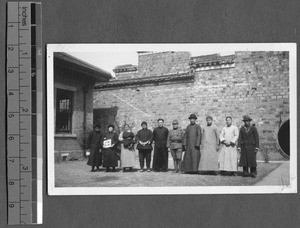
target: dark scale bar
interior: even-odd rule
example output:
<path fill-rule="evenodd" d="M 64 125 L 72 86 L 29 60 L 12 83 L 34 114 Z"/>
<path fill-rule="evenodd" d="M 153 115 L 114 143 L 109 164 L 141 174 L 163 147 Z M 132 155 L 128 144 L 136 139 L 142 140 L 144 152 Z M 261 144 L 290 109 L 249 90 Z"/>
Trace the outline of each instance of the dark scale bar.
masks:
<path fill-rule="evenodd" d="M 35 3 L 31 3 L 31 24 L 36 24 L 36 4 Z"/>
<path fill-rule="evenodd" d="M 31 45 L 36 45 L 36 26 L 35 25 L 33 26 L 32 24 L 31 29 Z"/>
<path fill-rule="evenodd" d="M 36 84 L 37 79 L 36 70 L 36 28 L 35 23 L 36 25 L 36 4 L 32 3 L 31 6 L 31 107 L 32 116 L 31 121 L 31 130 L 32 134 L 31 141 L 32 142 L 31 147 L 31 166 L 32 172 L 31 176 L 32 180 L 31 192 L 32 202 L 31 208 L 32 218 L 32 223 L 36 223 L 37 221 L 37 165 L 37 118 L 36 114 L 37 110 Z"/>
<path fill-rule="evenodd" d="M 36 158 L 32 158 L 32 168 L 31 166 L 32 170 L 32 181 L 36 180 L 37 178 L 37 159 Z"/>
<path fill-rule="evenodd" d="M 32 221 L 33 225 L 35 223 L 37 223 L 37 202 L 32 202 Z M 35 192 L 35 197 L 37 193 L 38 192 Z"/>
<path fill-rule="evenodd" d="M 34 45 L 35 46 L 31 46 L 31 68 L 34 68 L 35 70 L 36 66 L 36 46 Z"/>
<path fill-rule="evenodd" d="M 33 115 L 36 114 L 36 91 L 34 90 L 32 90 L 32 104 L 31 111 Z"/>
<path fill-rule="evenodd" d="M 36 133 L 37 129 L 37 119 L 36 115 L 32 115 L 32 140 L 31 138 L 32 144 L 32 159 L 36 158 L 37 156 L 37 131 Z"/>
<path fill-rule="evenodd" d="M 31 212 L 32 214 L 32 223 L 36 223 L 37 221 L 37 115 L 36 117 L 37 110 L 36 83 L 37 79 L 36 66 L 36 54 L 37 56 L 36 47 L 36 28 L 35 26 L 31 26 L 31 80 L 31 109 L 32 113 L 31 124 L 31 130 L 32 134 L 31 141 L 32 142 L 31 147 L 31 166 L 32 172 L 31 176 L 32 180 L 31 192 L 32 202 Z M 36 5 L 35 4 L 31 4 L 31 24 L 35 24 L 36 23 L 35 18 L 35 9 Z"/>
<path fill-rule="evenodd" d="M 38 180 L 34 179 L 32 181 L 32 202 L 37 202 L 37 181 Z"/>
<path fill-rule="evenodd" d="M 36 69 L 34 68 L 32 68 L 31 75 L 31 86 L 32 90 L 34 90 L 35 92 L 36 88 Z"/>

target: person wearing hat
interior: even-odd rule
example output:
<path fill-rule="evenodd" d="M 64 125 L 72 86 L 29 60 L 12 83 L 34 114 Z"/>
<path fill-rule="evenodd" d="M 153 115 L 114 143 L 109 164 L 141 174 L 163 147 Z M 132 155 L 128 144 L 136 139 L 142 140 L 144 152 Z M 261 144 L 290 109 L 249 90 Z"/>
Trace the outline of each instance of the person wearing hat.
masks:
<path fill-rule="evenodd" d="M 163 171 L 161 172 L 166 172 L 168 169 L 168 157 L 167 140 L 169 131 L 166 127 L 162 126 L 164 125 L 164 120 L 160 118 L 156 121 L 158 122 L 158 127 L 156 127 L 153 131 L 153 141 L 155 142 L 154 146 L 153 165 L 153 171 L 156 172 Z"/>
<path fill-rule="evenodd" d="M 172 123 L 173 129 L 170 130 L 168 136 L 167 141 L 167 145 L 168 151 L 170 151 L 173 158 L 174 166 L 174 172 L 177 173 L 180 171 L 181 173 L 182 169 L 181 167 L 182 165 L 182 144 L 184 135 L 184 131 L 180 128 L 178 126 L 178 121 L 176 120 L 175 119 Z"/>
<path fill-rule="evenodd" d="M 219 167 L 221 171 L 221 175 L 222 174 L 236 175 L 238 164 L 238 157 L 237 148 L 236 143 L 237 145 L 239 131 L 237 127 L 233 125 L 232 124 L 232 117 L 228 116 L 226 118 L 226 125 L 222 130 L 220 134 L 220 141 L 222 145 L 221 148 L 219 156 Z"/>
<path fill-rule="evenodd" d="M 219 168 L 218 164 L 219 138 L 220 132 L 217 126 L 213 124 L 213 119 L 211 116 L 207 116 L 206 121 L 207 125 L 202 128 L 202 133 L 201 146 L 202 144 L 201 153 L 201 157 L 199 165 L 199 169 L 202 174 L 209 174 L 216 175 Z"/>
<path fill-rule="evenodd" d="M 243 176 L 249 176 L 254 177 L 258 174 L 256 169 L 257 165 L 256 159 L 256 155 L 259 149 L 259 137 L 258 132 L 255 126 L 250 126 L 250 122 L 253 120 L 247 115 L 246 114 L 243 118 L 244 125 L 240 129 L 238 143 L 238 150 L 240 153 L 240 157 L 239 166 L 244 168 L 243 169 Z M 249 167 L 250 169 L 250 175 L 249 172 Z"/>
<path fill-rule="evenodd" d="M 151 154 L 152 148 L 153 134 L 151 130 L 147 129 L 147 122 L 144 121 L 141 123 L 142 129 L 137 132 L 136 137 L 137 144 L 137 148 L 139 152 L 140 172 L 143 172 L 144 170 L 144 161 L 146 160 L 147 173 L 148 172 L 150 172 Z"/>
<path fill-rule="evenodd" d="M 87 139 L 87 143 L 86 148 L 88 152 L 89 152 L 87 165 L 91 166 L 92 168 L 91 172 L 97 171 L 95 169 L 96 166 L 98 172 L 99 170 L 100 172 L 99 168 L 102 164 L 102 156 L 101 151 L 102 143 L 101 145 L 102 139 L 102 134 L 100 130 L 100 125 L 96 124 L 94 127 L 94 131 L 92 131 L 89 135 Z"/>
<path fill-rule="evenodd" d="M 185 153 L 183 161 L 183 169 L 184 173 L 197 173 L 200 160 L 200 153 L 201 133 L 201 129 L 200 125 L 196 124 L 196 120 L 197 118 L 195 114 L 191 114 L 189 118 L 190 119 L 190 123 L 187 127 L 185 133 L 183 143 L 183 149 Z"/>
<path fill-rule="evenodd" d="M 115 167 L 119 166 L 118 165 L 117 146 L 119 141 L 118 140 L 118 134 L 113 130 L 115 129 L 114 125 L 109 125 L 108 128 L 108 132 L 106 132 L 103 136 L 103 167 L 106 167 L 106 172 L 110 172 L 110 167 L 112 167 L 112 171 L 115 172 Z"/>

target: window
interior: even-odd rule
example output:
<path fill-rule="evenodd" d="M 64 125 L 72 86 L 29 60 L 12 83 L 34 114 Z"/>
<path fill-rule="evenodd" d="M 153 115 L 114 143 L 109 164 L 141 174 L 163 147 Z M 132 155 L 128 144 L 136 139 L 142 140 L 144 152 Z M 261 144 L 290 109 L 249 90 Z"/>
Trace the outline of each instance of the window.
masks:
<path fill-rule="evenodd" d="M 61 89 L 57 89 L 56 106 L 56 133 L 71 133 L 72 131 L 71 127 L 72 125 L 73 104 L 73 92 L 71 91 Z"/>

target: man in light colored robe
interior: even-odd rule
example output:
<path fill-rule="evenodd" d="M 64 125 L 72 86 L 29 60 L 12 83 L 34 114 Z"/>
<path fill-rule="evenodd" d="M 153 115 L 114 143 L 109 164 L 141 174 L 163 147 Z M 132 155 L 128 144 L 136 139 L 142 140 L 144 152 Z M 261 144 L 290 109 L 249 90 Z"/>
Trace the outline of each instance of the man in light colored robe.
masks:
<path fill-rule="evenodd" d="M 201 153 L 201 157 L 199 165 L 199 169 L 201 172 L 201 174 L 209 174 L 216 175 L 218 170 L 219 170 L 218 162 L 219 150 L 219 138 L 220 132 L 217 126 L 212 123 L 213 122 L 213 118 L 211 116 L 207 116 L 206 119 L 207 125 L 202 128 L 202 135 L 201 146 L 202 144 Z"/>
<path fill-rule="evenodd" d="M 221 175 L 227 173 L 223 171 L 226 171 L 230 173 L 228 174 L 234 175 L 237 170 L 238 162 L 238 157 L 237 148 L 236 146 L 239 134 L 238 128 L 236 126 L 232 125 L 232 118 L 230 117 L 226 117 L 226 126 L 222 130 L 220 136 L 220 140 L 222 144 L 221 150 L 219 156 L 219 167 L 221 171 Z"/>

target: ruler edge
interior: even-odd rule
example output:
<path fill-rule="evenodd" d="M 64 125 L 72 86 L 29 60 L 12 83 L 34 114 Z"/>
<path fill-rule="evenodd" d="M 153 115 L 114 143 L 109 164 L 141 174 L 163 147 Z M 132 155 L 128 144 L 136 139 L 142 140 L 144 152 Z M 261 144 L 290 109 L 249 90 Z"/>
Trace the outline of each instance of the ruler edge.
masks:
<path fill-rule="evenodd" d="M 9 183 L 9 171 L 8 162 L 9 158 L 8 141 L 7 139 L 9 126 L 8 125 L 8 115 L 9 111 L 8 109 L 9 105 L 7 93 L 8 91 L 8 73 L 7 75 L 8 67 L 8 62 L 9 64 L 8 57 L 8 49 L 7 51 L 8 43 L 8 30 L 9 10 L 9 6 L 10 2 L 12 5 L 13 3 L 17 4 L 17 7 L 19 7 L 19 2 L 13 1 L 11 1 L 6 3 L 6 31 L 5 56 L 5 73 L 6 85 L 5 83 L 6 88 L 5 93 L 6 91 L 6 113 L 5 111 L 6 119 L 6 140 L 5 138 L 6 146 L 6 189 L 7 205 L 6 209 L 7 215 L 7 224 L 10 225 L 18 225 L 16 224 L 10 224 L 9 221 L 10 217 L 9 216 Z M 18 48 L 18 53 L 19 51 L 19 46 Z M 19 36 L 19 32 L 18 30 L 18 34 Z M 17 11 L 18 13 L 20 12 L 18 11 Z"/>
<path fill-rule="evenodd" d="M 39 44 L 37 41 L 35 46 L 40 48 L 40 55 L 35 54 L 36 56 L 36 66 L 39 59 L 40 65 L 40 69 L 36 68 L 36 73 L 40 75 L 40 77 L 36 77 L 36 103 L 42 104 L 36 106 L 36 124 L 37 122 L 36 131 L 36 144 L 37 148 L 36 161 L 36 186 L 37 198 L 36 207 L 37 211 L 35 223 L 23 224 L 26 225 L 37 225 L 43 223 L 43 138 L 43 120 L 44 106 L 43 108 L 44 88 L 43 67 L 43 63 L 42 32 L 42 3 L 33 1 L 6 1 L 6 24 L 5 29 L 6 33 L 5 42 L 6 49 L 5 52 L 5 71 L 6 69 L 5 77 L 6 107 L 5 105 L 6 113 L 6 123 L 8 118 L 7 116 L 8 112 L 8 99 L 7 94 L 8 88 L 7 79 L 8 57 L 7 51 L 8 41 L 8 21 L 9 5 L 15 3 L 19 5 L 21 3 L 28 4 L 31 8 L 31 4 L 35 4 L 35 15 L 39 17 L 39 30 L 36 30 L 35 37 L 39 36 Z M 6 137 L 5 143 L 6 151 L 6 191 L 7 203 L 7 225 L 22 225 L 21 223 L 17 224 L 9 224 L 9 210 L 8 206 L 9 202 L 8 191 L 8 176 L 9 172 L 8 165 L 8 142 Z M 8 125 L 6 125 L 6 136 L 8 132 Z M 39 11 L 37 11 L 37 6 L 39 7 Z M 30 11 L 30 16 L 32 15 Z M 32 195 L 32 188 L 31 193 Z M 18 11 L 19 14 L 19 8 Z M 37 120 L 40 119 L 40 121 Z M 32 157 L 31 160 L 32 163 Z M 32 209 L 32 203 L 31 206 Z"/>
<path fill-rule="evenodd" d="M 37 149 L 37 169 L 36 167 L 37 173 L 37 224 L 43 224 L 43 150 L 43 119 L 44 108 L 43 103 L 44 94 L 45 86 L 44 88 L 43 65 L 43 59 L 42 36 L 42 2 L 30 2 L 35 4 L 36 8 L 35 12 L 39 19 L 38 29 L 36 29 L 36 37 L 39 36 L 39 43 L 36 43 L 36 46 L 39 46 L 41 54 L 39 57 L 36 53 L 36 66 L 39 59 L 40 68 L 35 70 L 37 74 L 36 81 L 36 98 L 37 104 L 41 103 L 36 108 L 37 133 L 36 137 Z M 39 9 L 39 13 L 37 10 L 37 5 Z M 35 27 L 37 28 L 37 23 Z M 37 35 L 38 33 L 39 31 L 39 35 Z M 40 75 L 40 77 L 37 76 Z"/>

